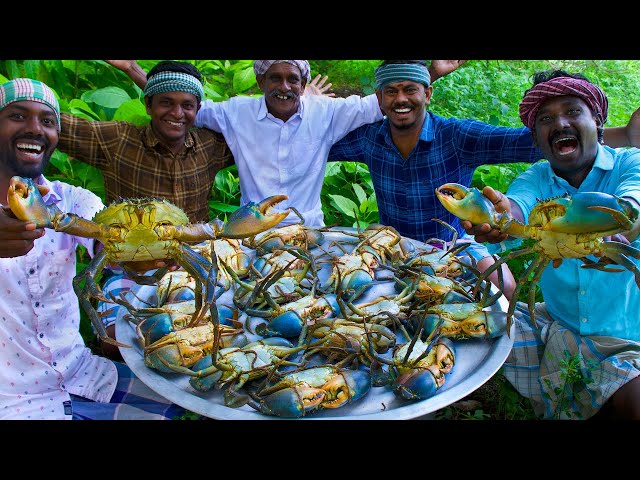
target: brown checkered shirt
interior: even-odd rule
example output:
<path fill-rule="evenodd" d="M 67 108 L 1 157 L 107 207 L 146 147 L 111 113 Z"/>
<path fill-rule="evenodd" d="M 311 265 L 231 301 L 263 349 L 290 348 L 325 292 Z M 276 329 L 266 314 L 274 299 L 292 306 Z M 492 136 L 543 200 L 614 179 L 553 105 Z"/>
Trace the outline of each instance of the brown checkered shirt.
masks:
<path fill-rule="evenodd" d="M 93 166 L 102 171 L 105 183 L 106 203 L 125 198 L 154 197 L 165 198 L 183 209 L 192 222 L 209 221 L 209 207 L 208 202 L 216 173 L 221 169 L 235 163 L 232 154 L 222 134 L 203 128 L 195 128 L 188 134 L 183 150 L 176 155 L 163 145 L 154 134 L 150 125 L 142 127 L 121 121 L 94 122 L 62 112 L 58 149 L 70 156 Z"/>

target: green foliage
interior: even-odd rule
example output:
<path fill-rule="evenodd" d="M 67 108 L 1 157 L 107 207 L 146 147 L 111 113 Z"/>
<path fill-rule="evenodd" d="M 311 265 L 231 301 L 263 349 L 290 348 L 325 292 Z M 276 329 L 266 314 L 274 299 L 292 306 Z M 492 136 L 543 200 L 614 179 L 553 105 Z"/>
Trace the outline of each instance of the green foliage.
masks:
<path fill-rule="evenodd" d="M 513 163 L 511 164 L 489 165 L 483 165 L 476 168 L 472 179 L 471 186 L 476 187 L 481 190 L 485 186 L 489 186 L 501 192 L 506 193 L 508 187 L 516 177 L 530 167 L 532 164 L 524 163 Z"/>
<path fill-rule="evenodd" d="M 496 385 L 498 390 L 496 412 L 498 419 L 507 420 L 534 420 L 537 418 L 528 399 L 520 395 L 517 391 L 506 379 L 501 373 L 492 378 Z"/>
<path fill-rule="evenodd" d="M 367 165 L 354 162 L 331 162 L 327 164 L 321 196 L 322 206 L 326 224 L 355 227 L 365 228 L 370 224 L 379 222 L 378 209 L 372 182 Z"/>
<path fill-rule="evenodd" d="M 239 179 L 236 164 L 220 170 L 216 175 L 212 189 L 211 197 L 209 203 L 210 218 L 219 218 L 225 222 L 227 218 L 227 214 L 234 212 L 240 205 L 240 196 Z"/>
<path fill-rule="evenodd" d="M 591 372 L 598 367 L 598 363 L 594 359 L 586 362 L 579 351 L 572 355 L 566 350 L 563 353 L 563 359 L 560 360 L 560 378 L 564 380 L 562 386 L 553 386 L 548 378 L 543 378 L 544 384 L 552 391 L 554 399 L 548 392 L 543 392 L 544 397 L 557 403 L 556 409 L 553 413 L 553 419 L 561 419 L 563 414 L 569 419 L 573 418 L 582 419 L 582 414 L 573 410 L 571 407 L 574 396 L 574 391 L 584 390 L 588 384 L 595 382 L 591 376 Z M 554 360 L 555 358 L 552 354 L 545 352 L 549 359 Z"/>

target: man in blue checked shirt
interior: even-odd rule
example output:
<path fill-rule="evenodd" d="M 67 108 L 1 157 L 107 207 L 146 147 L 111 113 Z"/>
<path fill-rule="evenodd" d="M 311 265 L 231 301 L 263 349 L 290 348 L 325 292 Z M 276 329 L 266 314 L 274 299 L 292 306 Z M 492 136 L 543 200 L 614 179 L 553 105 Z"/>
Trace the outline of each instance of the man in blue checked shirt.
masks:
<path fill-rule="evenodd" d="M 527 305 L 519 301 L 515 316 L 514 346 L 504 365 L 504 374 L 522 395 L 530 399 L 536 413 L 545 418 L 640 419 L 640 290 L 636 284 L 634 272 L 625 267 L 618 272 L 581 268 L 582 259 L 567 258 L 558 267 L 546 266 L 539 283 L 545 301 L 535 305 L 535 327 L 530 318 Z M 505 196 L 489 187 L 482 190 L 486 197 L 495 204 L 498 211 L 506 211 L 525 224 L 537 200 L 581 192 L 601 192 L 618 196 L 640 210 L 640 152 L 637 148 L 615 149 L 602 145 L 602 130 L 607 118 L 608 102 L 603 91 L 583 76 L 560 71 L 538 73 L 534 79 L 534 86 L 526 91 L 520 106 L 520 119 L 531 130 L 533 139 L 548 161 L 537 163 L 513 181 Z M 463 221 L 462 226 L 479 241 L 495 243 L 506 239 L 506 235 L 486 224 L 475 226 Z M 640 218 L 629 231 L 614 236 L 613 240 L 640 248 Z M 566 380 L 566 359 L 574 359 L 577 364 L 570 383 Z M 629 257 L 636 269 L 640 268 L 640 260 Z"/>
<path fill-rule="evenodd" d="M 534 163 L 543 157 L 542 151 L 534 148 L 529 128 L 511 128 L 491 125 L 476 120 L 445 118 L 425 111 L 434 90 L 425 60 L 386 60 L 375 70 L 379 105 L 386 117 L 379 121 L 359 127 L 334 144 L 329 153 L 329 161 L 345 160 L 365 163 L 369 168 L 376 194 L 381 224 L 395 227 L 402 236 L 422 241 L 434 238 L 449 240 L 452 236 L 450 230 L 431 219 L 438 218 L 455 227 L 460 236 L 459 241 L 473 242 L 465 251 L 476 259 L 482 271 L 494 262 L 485 246 L 475 242 L 462 229 L 457 218 L 448 212 L 437 199 L 435 191 L 441 184 L 453 182 L 469 186 L 475 169 L 478 165 L 520 162 Z M 640 135 L 636 135 L 635 145 L 630 141 L 631 123 L 627 126 L 606 129 L 605 142 L 611 146 L 640 145 Z M 503 266 L 504 292 L 508 299 L 515 288 L 515 282 L 508 268 Z M 497 284 L 495 272 L 491 279 Z"/>

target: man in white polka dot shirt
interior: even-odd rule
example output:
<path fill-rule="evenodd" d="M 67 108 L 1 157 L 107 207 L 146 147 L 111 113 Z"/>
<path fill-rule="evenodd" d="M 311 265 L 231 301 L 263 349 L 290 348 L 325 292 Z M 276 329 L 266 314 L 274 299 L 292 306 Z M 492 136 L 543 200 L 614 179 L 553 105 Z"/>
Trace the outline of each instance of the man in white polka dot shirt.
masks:
<path fill-rule="evenodd" d="M 171 404 L 141 383 L 127 366 L 93 354 L 85 345 L 79 331 L 80 307 L 71 282 L 76 273 L 76 247 L 83 244 L 92 255 L 95 241 L 36 227 L 33 223 L 18 221 L 4 205 L 0 210 L 0 360 L 0 419 L 164 419 L 183 414 L 185 409 Z M 17 175 L 34 179 L 36 184 L 45 187 L 44 201 L 48 204 L 56 204 L 60 210 L 89 218 L 104 207 L 99 197 L 88 190 L 57 181 L 51 182 L 41 175 L 58 143 L 60 117 L 58 102 L 52 90 L 43 83 L 28 78 L 19 78 L 0 85 L 0 203 L 6 205 L 10 177 Z"/>

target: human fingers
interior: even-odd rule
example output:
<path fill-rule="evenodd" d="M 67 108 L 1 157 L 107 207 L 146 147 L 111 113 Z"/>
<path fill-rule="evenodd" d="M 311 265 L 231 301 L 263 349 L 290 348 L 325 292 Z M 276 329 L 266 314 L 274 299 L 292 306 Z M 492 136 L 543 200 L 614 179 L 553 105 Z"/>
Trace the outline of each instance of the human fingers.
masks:
<path fill-rule="evenodd" d="M 34 244 L 33 240 L 2 240 L 0 243 L 0 258 L 6 258 L 17 257 L 25 255 L 33 248 Z"/>
<path fill-rule="evenodd" d="M 478 242 L 499 243 L 505 240 L 508 236 L 508 234 L 501 232 L 498 228 L 493 228 L 488 224 L 486 223 L 475 225 L 468 221 L 461 221 L 461 225 L 467 234 L 474 236 L 475 240 Z"/>

